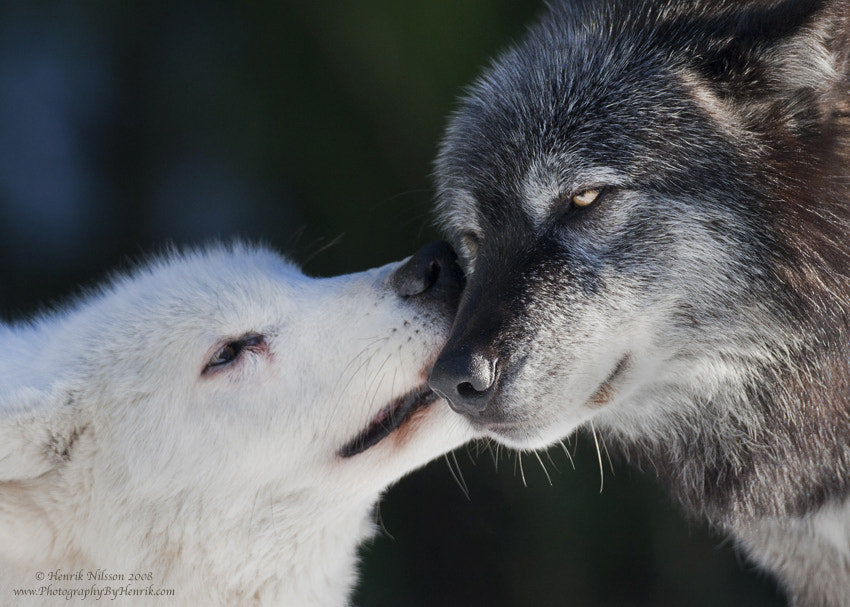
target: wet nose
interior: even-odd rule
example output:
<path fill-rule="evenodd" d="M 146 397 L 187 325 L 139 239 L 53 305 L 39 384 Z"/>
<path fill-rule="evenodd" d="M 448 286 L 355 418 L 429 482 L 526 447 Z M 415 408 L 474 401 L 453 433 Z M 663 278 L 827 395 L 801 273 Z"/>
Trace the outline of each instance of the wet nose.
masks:
<path fill-rule="evenodd" d="M 429 378 L 429 385 L 433 391 L 448 401 L 452 409 L 459 413 L 469 415 L 479 414 L 485 410 L 495 389 L 497 376 L 497 360 L 495 356 L 465 348 L 444 351 L 437 360 Z"/>
<path fill-rule="evenodd" d="M 450 245 L 443 241 L 437 241 L 425 245 L 393 273 L 389 282 L 397 295 L 403 298 L 428 296 L 442 300 L 456 308 L 464 283 L 464 276 L 457 262 L 457 257 Z"/>

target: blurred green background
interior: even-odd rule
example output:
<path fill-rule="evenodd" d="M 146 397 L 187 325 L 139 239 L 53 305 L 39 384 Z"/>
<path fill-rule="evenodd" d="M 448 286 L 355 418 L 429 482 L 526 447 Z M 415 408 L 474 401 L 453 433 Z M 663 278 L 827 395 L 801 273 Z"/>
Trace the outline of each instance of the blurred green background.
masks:
<path fill-rule="evenodd" d="M 104 277 L 109 271 L 171 242 L 186 244 L 237 237 L 268 242 L 304 264 L 307 273 L 323 275 L 353 271 L 401 258 L 438 235 L 432 225 L 430 171 L 441 131 L 459 93 L 494 54 L 518 37 L 542 4 L 509 0 L 381 0 L 212 2 L 44 2 L 4 0 L 0 12 L 0 318 L 20 318 Z M 773 583 L 757 573 L 723 541 L 698 524 L 688 524 L 651 479 L 603 459 L 604 490 L 594 444 L 581 435 L 568 443 L 576 467 L 559 447 L 541 455 L 552 484 L 536 458 L 469 448 L 456 452 L 457 465 L 440 459 L 391 488 L 378 510 L 382 533 L 363 550 L 362 580 L 354 601 L 359 606 L 740 605 L 781 605 Z M 453 475 L 461 472 L 466 493 Z"/>

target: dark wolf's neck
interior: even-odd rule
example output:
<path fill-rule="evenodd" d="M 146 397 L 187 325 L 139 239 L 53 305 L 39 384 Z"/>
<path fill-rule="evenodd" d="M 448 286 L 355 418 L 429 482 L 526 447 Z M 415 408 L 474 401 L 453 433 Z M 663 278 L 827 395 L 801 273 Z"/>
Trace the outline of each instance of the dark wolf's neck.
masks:
<path fill-rule="evenodd" d="M 836 398 L 832 381 L 841 386 L 841 395 L 850 395 L 846 368 L 830 369 L 837 362 L 827 354 L 821 353 L 820 376 L 808 375 L 809 370 L 789 370 L 766 378 L 763 384 L 744 388 L 737 403 L 696 403 L 693 413 L 671 426 L 666 437 L 638 445 L 620 440 L 618 446 L 628 459 L 650 473 L 655 472 L 689 514 L 725 527 L 746 524 L 758 518 L 793 516 L 811 512 L 832 501 L 843 500 L 850 492 L 850 418 L 845 397 Z M 737 416 L 720 413 L 731 405 L 747 414 Z"/>
<path fill-rule="evenodd" d="M 779 246 L 774 259 L 768 260 L 766 274 L 773 278 L 755 298 L 774 306 L 770 322 L 747 338 L 763 354 L 757 358 L 726 361 L 748 371 L 746 383 L 728 385 L 719 398 L 715 393 L 701 402 L 699 395 L 681 409 L 683 418 L 668 427 L 664 438 L 638 446 L 620 440 L 624 455 L 648 471 L 658 470 L 659 476 L 689 512 L 723 525 L 735 525 L 766 516 L 789 516 L 814 511 L 828 502 L 845 499 L 850 493 L 850 165 L 849 114 L 836 114 L 833 129 L 795 160 L 787 162 L 785 178 L 776 188 L 775 235 Z M 808 170 L 807 177 L 794 172 Z"/>

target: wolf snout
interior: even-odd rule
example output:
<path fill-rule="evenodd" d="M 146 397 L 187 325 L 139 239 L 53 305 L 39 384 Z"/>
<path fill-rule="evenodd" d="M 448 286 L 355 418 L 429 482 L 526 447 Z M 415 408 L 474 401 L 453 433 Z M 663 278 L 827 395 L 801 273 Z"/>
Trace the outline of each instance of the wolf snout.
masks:
<path fill-rule="evenodd" d="M 452 350 L 444 350 L 437 360 L 429 378 L 429 386 L 436 393 L 448 401 L 452 409 L 461 414 L 474 415 L 482 413 L 486 408 L 495 390 L 497 382 L 497 360 L 494 355 L 464 347 Z"/>
<path fill-rule="evenodd" d="M 390 285 L 397 295 L 405 298 L 426 296 L 447 302 L 455 311 L 464 285 L 464 276 L 457 262 L 457 256 L 449 244 L 443 241 L 437 241 L 425 245 L 395 271 L 390 278 Z"/>

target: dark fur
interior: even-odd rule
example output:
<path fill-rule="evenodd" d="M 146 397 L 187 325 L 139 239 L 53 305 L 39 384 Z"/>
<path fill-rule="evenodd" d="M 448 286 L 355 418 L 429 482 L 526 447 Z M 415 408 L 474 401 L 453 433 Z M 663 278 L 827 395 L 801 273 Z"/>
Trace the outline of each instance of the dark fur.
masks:
<path fill-rule="evenodd" d="M 745 538 L 744 530 L 761 521 L 803 517 L 850 495 L 850 132 L 850 3 L 845 0 L 736 2 L 579 0 L 553 6 L 522 43 L 507 51 L 472 88 L 450 124 L 436 167 L 441 220 L 469 261 L 470 281 L 447 351 L 475 348 L 498 360 L 498 384 L 485 410 L 472 416 L 485 430 L 507 421 L 538 421 L 543 412 L 526 413 L 515 401 L 558 399 L 545 387 L 518 396 L 509 390 L 531 359 L 545 357 L 553 370 L 563 352 L 531 343 L 539 331 L 556 323 L 567 334 L 585 306 L 604 307 L 610 294 L 624 292 L 648 308 L 675 281 L 699 282 L 668 316 L 670 339 L 682 343 L 672 360 L 698 362 L 711 357 L 729 368 L 748 369 L 745 381 L 722 381 L 712 391 L 665 386 L 664 398 L 688 403 L 643 438 L 613 423 L 595 426 L 634 463 L 658 474 L 689 512 Z M 552 201 L 551 217 L 535 224 L 524 209 L 523 178 L 543 158 L 566 185 L 577 171 L 603 165 L 627 177 L 599 207 L 570 210 L 568 187 Z M 729 259 L 724 267 L 691 261 L 692 276 L 678 276 L 671 243 L 692 234 L 711 242 Z M 793 601 L 827 604 L 832 595 L 801 587 L 773 563 L 766 561 L 785 581 Z M 624 192 L 645 202 L 639 215 L 615 210 Z M 818 69 L 817 52 L 831 61 L 832 70 Z M 461 194 L 475 202 L 458 202 Z"/>

